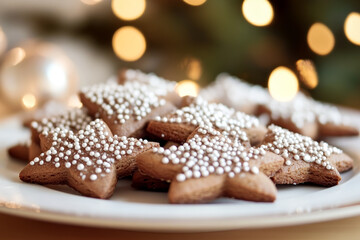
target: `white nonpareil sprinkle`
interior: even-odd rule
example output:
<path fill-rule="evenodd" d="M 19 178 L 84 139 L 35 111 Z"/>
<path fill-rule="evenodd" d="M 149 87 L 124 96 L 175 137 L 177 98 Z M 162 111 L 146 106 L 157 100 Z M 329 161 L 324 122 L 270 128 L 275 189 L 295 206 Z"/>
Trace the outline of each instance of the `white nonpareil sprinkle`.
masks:
<path fill-rule="evenodd" d="M 344 120 L 342 115 L 337 107 L 332 105 L 319 102 L 299 92 L 292 101 L 286 102 L 279 102 L 273 99 L 264 104 L 265 106 L 270 109 L 272 118 L 276 119 L 281 118 L 288 119 L 292 122 L 299 128 L 304 127 L 306 123 L 315 123 L 319 122 L 321 124 L 331 123 L 337 125 L 344 124 Z"/>
<path fill-rule="evenodd" d="M 215 174 L 219 175 L 226 174 L 230 177 L 233 177 L 243 171 L 255 174 L 259 174 L 259 169 L 251 162 L 251 167 L 249 166 L 249 162 L 245 162 L 243 167 L 242 162 L 252 160 L 261 156 L 261 151 L 254 148 L 245 148 L 243 144 L 239 139 L 235 138 L 232 139 L 226 136 L 224 136 L 218 131 L 208 127 L 198 128 L 198 133 L 196 134 L 184 144 L 178 147 L 170 147 L 169 149 L 159 148 L 153 148 L 153 152 L 163 156 L 162 161 L 163 164 L 183 164 L 182 172 L 177 175 L 176 179 L 181 182 L 191 178 L 195 178 L 206 177 L 210 174 Z"/>
<path fill-rule="evenodd" d="M 82 170 L 86 167 L 82 164 L 78 164 L 77 166 L 77 170 L 81 171 Z"/>
<path fill-rule="evenodd" d="M 106 176 L 103 174 L 112 172 L 110 169 L 112 164 L 115 164 L 115 159 L 121 159 L 120 151 L 115 151 L 115 149 L 122 147 L 125 156 L 130 154 L 144 147 L 146 141 L 141 139 L 113 136 L 108 132 L 103 130 L 108 128 L 102 120 L 97 119 L 91 122 L 76 134 L 71 131 L 58 128 L 51 131 L 53 141 L 58 141 L 59 144 L 43 154 L 29 163 L 34 167 L 36 164 L 43 165 L 45 160 L 50 163 L 52 163 L 55 168 L 58 168 L 62 165 L 69 169 L 74 167 L 78 170 L 81 177 L 84 180 L 89 178 L 93 181 L 97 180 L 100 176 Z M 94 144 L 86 146 L 90 149 L 77 149 L 72 146 L 81 146 L 85 143 L 91 143 L 89 142 L 94 141 L 101 145 L 100 148 Z M 104 150 L 106 145 L 108 150 Z M 99 139 L 103 139 L 99 143 Z M 99 151 L 101 148 L 101 154 Z"/>
<path fill-rule="evenodd" d="M 96 174 L 91 174 L 90 176 L 90 180 L 94 181 L 98 179 L 96 178 L 98 178 Z"/>
<path fill-rule="evenodd" d="M 244 141 L 248 140 L 246 133 L 242 130 L 259 126 L 259 120 L 255 117 L 246 114 L 241 112 L 237 112 L 233 109 L 229 108 L 222 104 L 210 103 L 198 97 L 195 102 L 181 109 L 177 110 L 169 116 L 160 118 L 159 117 L 157 121 L 165 122 L 184 123 L 202 127 L 207 127 L 221 129 L 223 134 L 237 137 Z"/>
<path fill-rule="evenodd" d="M 168 92 L 167 88 L 163 88 L 159 85 L 156 90 L 151 86 L 135 81 L 128 81 L 124 86 L 113 82 L 109 82 L 104 84 L 100 84 L 85 88 L 81 91 L 89 101 L 98 106 L 101 117 L 114 118 L 114 123 L 119 124 L 123 124 L 131 118 L 140 121 L 152 112 L 152 110 L 166 104 L 164 97 Z"/>
<path fill-rule="evenodd" d="M 306 162 L 311 163 L 315 162 L 316 164 L 324 166 L 327 170 L 334 170 L 335 168 L 327 161 L 327 157 L 333 154 L 341 154 L 343 151 L 335 147 L 330 146 L 325 142 L 318 142 L 313 140 L 309 137 L 304 136 L 297 133 L 290 132 L 290 131 L 275 125 L 270 125 L 268 128 L 274 136 L 274 140 L 259 147 L 262 149 L 276 153 L 286 158 L 293 156 L 294 161 L 302 160 Z M 284 164 L 289 165 L 293 164 L 291 160 L 287 159 Z"/>
<path fill-rule="evenodd" d="M 87 110 L 75 108 L 77 109 L 72 109 L 65 113 L 48 119 L 46 117 L 40 121 L 34 121 L 31 123 L 31 127 L 36 130 L 40 134 L 46 132 L 48 134 L 55 129 L 59 128 L 64 130 L 76 132 L 83 129 L 93 120 L 88 115 L 86 111 Z M 58 138 L 54 136 L 54 142 Z"/>
<path fill-rule="evenodd" d="M 167 80 L 158 76 L 153 73 L 143 73 L 142 71 L 138 70 L 131 69 L 127 69 L 124 73 L 124 75 L 127 85 L 127 82 L 137 82 L 147 86 L 151 91 L 155 91 L 156 94 L 163 95 L 170 91 L 174 91 L 174 90 L 176 86 L 176 82 Z"/>
<path fill-rule="evenodd" d="M 199 96 L 200 96 L 209 101 L 219 101 L 229 106 L 242 110 L 246 110 L 249 106 L 260 105 L 266 106 L 271 112 L 271 117 L 275 119 L 281 118 L 288 119 L 299 128 L 304 127 L 306 123 L 314 123 L 318 122 L 321 124 L 331 123 L 337 125 L 346 123 L 342 115 L 337 107 L 332 105 L 319 102 L 299 92 L 292 101 L 284 102 L 279 102 L 272 98 L 266 89 L 259 85 L 252 85 L 226 73 L 222 73 L 217 77 L 215 82 L 200 92 Z"/>
<path fill-rule="evenodd" d="M 249 106 L 268 103 L 267 102 L 272 99 L 267 89 L 266 89 L 259 85 L 253 85 L 225 73 L 220 73 L 217 77 L 215 81 L 210 85 L 200 91 L 199 96 L 210 102 L 217 102 L 219 101 L 224 104 L 238 110 L 246 110 Z"/>

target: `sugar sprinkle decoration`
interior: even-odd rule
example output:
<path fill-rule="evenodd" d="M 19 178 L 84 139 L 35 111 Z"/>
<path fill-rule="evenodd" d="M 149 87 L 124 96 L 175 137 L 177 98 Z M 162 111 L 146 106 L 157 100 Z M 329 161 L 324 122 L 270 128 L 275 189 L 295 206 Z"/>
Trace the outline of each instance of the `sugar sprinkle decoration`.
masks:
<path fill-rule="evenodd" d="M 167 80 L 158 76 L 153 73 L 145 73 L 139 70 L 130 69 L 126 69 L 124 73 L 125 80 L 126 80 L 125 84 L 127 84 L 130 82 L 137 82 L 141 83 L 145 85 L 158 95 L 163 95 L 167 93 L 167 92 L 174 91 L 177 82 L 173 81 Z"/>
<path fill-rule="evenodd" d="M 280 118 L 289 119 L 299 128 L 304 127 L 306 123 L 313 123 L 318 121 L 320 124 L 324 124 L 331 123 L 337 125 L 344 124 L 345 122 L 342 115 L 337 107 L 332 105 L 319 102 L 301 93 L 298 93 L 292 101 L 288 102 L 280 102 L 273 100 L 270 101 L 265 105 L 270 109 L 272 118 L 276 119 Z"/>
<path fill-rule="evenodd" d="M 231 108 L 229 108 L 222 104 L 213 103 L 209 103 L 201 98 L 196 98 L 194 103 L 175 111 L 170 117 L 158 117 L 154 119 L 157 121 L 175 123 L 185 123 L 190 124 L 195 126 L 204 127 L 216 128 L 221 129 L 223 135 L 237 136 L 244 141 L 248 140 L 246 133 L 242 130 L 254 127 L 259 126 L 259 120 L 255 117 L 246 114 L 241 112 L 238 112 Z"/>
<path fill-rule="evenodd" d="M 335 169 L 330 163 L 327 159 L 329 157 L 333 154 L 341 154 L 342 150 L 332 146 L 325 142 L 318 142 L 313 140 L 309 137 L 301 135 L 297 133 L 290 132 L 290 131 L 275 125 L 270 125 L 268 128 L 274 136 L 274 141 L 265 144 L 259 147 L 261 149 L 275 153 L 275 154 L 283 156 L 286 160 L 284 164 L 291 165 L 293 161 L 289 160 L 290 155 L 295 161 L 300 160 L 310 163 L 315 163 L 323 166 L 330 171 Z"/>
<path fill-rule="evenodd" d="M 156 91 L 149 85 L 145 85 L 138 82 L 131 82 L 121 85 L 113 82 L 109 82 L 105 84 L 100 84 L 89 87 L 83 88 L 81 92 L 94 104 L 98 105 L 100 108 L 100 114 L 105 114 L 108 119 L 114 119 L 114 123 L 119 124 L 123 124 L 130 119 L 134 119 L 137 121 L 141 120 L 151 113 L 153 109 L 165 105 L 166 103 L 165 97 L 168 92 L 166 88 L 160 88 Z"/>
<path fill-rule="evenodd" d="M 259 170 L 257 166 L 251 166 L 249 163 L 250 160 L 256 159 L 266 154 L 266 150 L 258 150 L 252 147 L 246 148 L 240 140 L 236 138 L 231 138 L 224 136 L 218 131 L 208 127 L 201 127 L 195 135 L 185 143 L 179 146 L 172 146 L 168 149 L 157 147 L 153 148 L 153 152 L 163 156 L 162 161 L 163 164 L 183 164 L 182 172 L 176 176 L 176 180 L 181 182 L 191 178 L 197 178 L 209 176 L 211 174 L 216 174 L 220 175 L 227 174 L 230 178 L 234 177 L 241 172 L 251 172 L 255 174 L 259 174 Z"/>
<path fill-rule="evenodd" d="M 149 142 L 146 140 L 124 137 L 113 136 L 106 130 L 107 127 L 103 121 L 98 119 L 91 122 L 86 127 L 75 134 L 74 132 L 58 128 L 51 132 L 52 141 L 52 145 L 49 150 L 43 153 L 31 161 L 29 164 L 33 166 L 37 164 L 43 165 L 45 161 L 52 164 L 55 168 L 59 168 L 63 166 L 68 169 L 74 167 L 79 173 L 82 180 L 90 179 L 91 181 L 95 181 L 101 177 L 103 177 L 112 171 L 112 166 L 119 160 L 129 155 L 137 149 L 142 149 Z"/>
<path fill-rule="evenodd" d="M 55 129 L 71 130 L 75 132 L 85 128 L 92 120 L 88 115 L 85 109 L 80 109 L 76 108 L 70 110 L 63 114 L 56 116 L 48 118 L 44 118 L 38 121 L 33 121 L 30 126 L 39 133 L 46 135 Z"/>

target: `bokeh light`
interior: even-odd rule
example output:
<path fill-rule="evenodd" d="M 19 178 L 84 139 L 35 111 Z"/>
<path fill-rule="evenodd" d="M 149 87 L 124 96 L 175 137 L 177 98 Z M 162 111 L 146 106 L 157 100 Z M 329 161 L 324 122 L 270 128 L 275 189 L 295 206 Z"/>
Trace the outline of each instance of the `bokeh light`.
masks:
<path fill-rule="evenodd" d="M 17 47 L 12 49 L 6 54 L 8 54 L 6 59 L 6 63 L 5 64 L 9 66 L 14 66 L 18 64 L 23 61 L 26 55 L 26 53 L 24 49 L 20 47 Z"/>
<path fill-rule="evenodd" d="M 294 98 L 297 93 L 299 88 L 298 81 L 298 80 L 294 72 L 288 68 L 283 66 L 279 66 L 281 67 L 278 67 L 272 71 L 269 77 L 268 84 L 268 88 L 270 93 L 273 98 L 279 101 L 289 101 Z"/>
<path fill-rule="evenodd" d="M 194 58 L 187 58 L 184 60 L 184 64 L 186 69 L 186 73 L 188 78 L 194 80 L 199 80 L 202 74 L 202 66 L 201 62 L 198 59 Z"/>
<path fill-rule="evenodd" d="M 184 2 L 190 5 L 195 6 L 199 6 L 205 3 L 207 1 L 205 0 L 184 0 Z"/>
<path fill-rule="evenodd" d="M 6 50 L 7 44 L 7 39 L 5 34 L 1 27 L 0 28 L 0 57 L 2 54 Z"/>
<path fill-rule="evenodd" d="M 176 86 L 176 91 L 180 97 L 187 96 L 191 96 L 195 97 L 198 95 L 199 89 L 199 85 L 196 83 L 190 80 L 181 80 L 183 81 L 178 82 Z"/>
<path fill-rule="evenodd" d="M 360 13 L 355 12 L 351 12 L 347 17 L 344 24 L 344 28 L 345 34 L 349 41 L 353 43 L 353 44 L 360 45 Z"/>
<path fill-rule="evenodd" d="M 121 28 L 120 28 L 115 32 L 113 36 L 112 43 L 113 49 L 116 55 L 121 59 L 125 61 L 135 61 L 142 57 L 146 50 L 146 42 L 145 38 L 141 32 L 137 28 L 130 26 L 126 26 Z"/>
<path fill-rule="evenodd" d="M 127 21 L 134 20 L 142 16 L 146 8 L 146 1 L 144 0 L 112 0 L 112 10 L 115 15 L 119 18 Z"/>
<path fill-rule="evenodd" d="M 266 0 L 245 0 L 242 5 L 242 11 L 244 16 L 247 21 L 253 25 L 258 26 L 264 26 L 268 25 L 272 22 L 274 14 L 273 12 L 273 8 L 270 2 Z"/>
<path fill-rule="evenodd" d="M 81 2 L 87 5 L 95 5 L 101 2 L 103 0 L 81 0 Z"/>
<path fill-rule="evenodd" d="M 35 107 L 37 102 L 35 96 L 32 94 L 25 94 L 22 98 L 22 103 L 25 108 L 30 109 L 34 108 Z"/>
<path fill-rule="evenodd" d="M 314 65 L 312 61 L 308 60 L 303 60 L 301 59 L 296 62 L 296 66 L 300 76 L 300 78 L 304 84 L 308 87 L 312 89 L 316 87 L 318 84 L 318 77 L 315 66 Z"/>
<path fill-rule="evenodd" d="M 321 23 L 314 23 L 310 28 L 307 35 L 307 41 L 309 46 L 311 50 L 317 54 L 322 55 L 326 55 L 330 53 L 333 49 L 335 45 L 335 38 L 331 30 L 325 25 Z"/>

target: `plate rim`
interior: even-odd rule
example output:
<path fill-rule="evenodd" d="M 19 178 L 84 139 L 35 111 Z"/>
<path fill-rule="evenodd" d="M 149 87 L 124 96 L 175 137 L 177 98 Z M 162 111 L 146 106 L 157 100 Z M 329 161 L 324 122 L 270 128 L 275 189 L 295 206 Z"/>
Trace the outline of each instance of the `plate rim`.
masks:
<path fill-rule="evenodd" d="M 243 218 L 224 218 L 205 220 L 199 225 L 197 220 L 192 220 L 198 224 L 193 224 L 187 219 L 180 222 L 172 219 L 144 219 L 140 220 L 137 218 L 132 219 L 126 218 L 119 218 L 115 219 L 107 218 L 98 218 L 90 216 L 81 216 L 55 212 L 44 210 L 38 211 L 29 207 L 25 207 L 15 208 L 7 207 L 2 203 L 0 207 L 0 212 L 14 216 L 43 221 L 61 224 L 74 225 L 86 227 L 97 227 L 115 229 L 139 231 L 162 232 L 210 232 L 236 230 L 268 228 L 284 227 L 309 224 L 330 221 L 359 216 L 360 214 L 360 203 L 335 208 L 302 213 L 292 214 L 256 216 Z"/>

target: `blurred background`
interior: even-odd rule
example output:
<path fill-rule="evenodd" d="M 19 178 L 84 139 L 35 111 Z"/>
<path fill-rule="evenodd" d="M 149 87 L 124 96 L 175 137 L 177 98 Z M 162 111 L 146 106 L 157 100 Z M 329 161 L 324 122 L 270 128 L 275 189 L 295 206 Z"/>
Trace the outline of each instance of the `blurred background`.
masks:
<path fill-rule="evenodd" d="M 75 96 L 77 89 L 81 86 L 103 81 L 117 74 L 120 68 L 137 68 L 147 72 L 153 72 L 163 77 L 180 82 L 179 86 L 186 85 L 187 91 L 196 90 L 198 86 L 204 86 L 213 81 L 220 72 L 227 72 L 248 82 L 266 87 L 271 73 L 281 72 L 275 76 L 288 76 L 285 82 L 275 84 L 272 88 L 282 88 L 292 97 L 300 88 L 317 99 L 360 109 L 360 0 L 314 0 L 310 1 L 250 0 L 170 0 L 32 0 L 0 0 L 0 7 L 0 112 L 10 112 L 22 109 L 35 109 L 50 98 L 55 98 L 74 106 L 79 105 Z"/>

